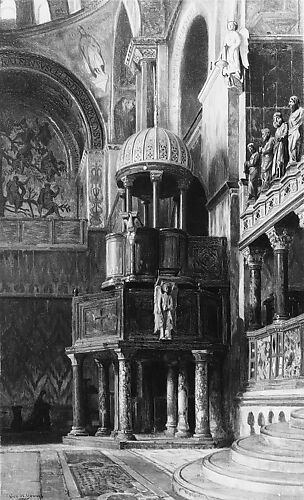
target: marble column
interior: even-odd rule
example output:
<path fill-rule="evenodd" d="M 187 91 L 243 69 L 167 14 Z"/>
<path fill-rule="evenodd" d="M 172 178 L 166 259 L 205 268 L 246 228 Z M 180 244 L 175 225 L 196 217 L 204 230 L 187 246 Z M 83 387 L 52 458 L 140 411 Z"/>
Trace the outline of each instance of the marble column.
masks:
<path fill-rule="evenodd" d="M 247 247 L 244 252 L 244 256 L 247 264 L 249 268 L 249 324 L 248 326 L 249 330 L 253 330 L 257 329 L 261 327 L 261 273 L 263 258 L 265 251 L 264 249 L 257 247 Z"/>
<path fill-rule="evenodd" d="M 152 227 L 154 228 L 158 228 L 159 226 L 159 187 L 162 177 L 162 171 L 151 171 L 150 174 L 150 178 L 152 183 L 153 199 L 153 220 Z"/>
<path fill-rule="evenodd" d="M 122 180 L 125 190 L 125 208 L 127 213 L 132 212 L 132 189 L 134 180 L 133 177 L 129 176 L 126 176 L 122 178 Z"/>
<path fill-rule="evenodd" d="M 179 202 L 179 228 L 184 231 L 186 231 L 186 201 L 187 191 L 189 187 L 189 181 L 186 179 L 180 179 L 178 183 L 179 193 L 180 191 Z"/>
<path fill-rule="evenodd" d="M 274 281 L 273 285 L 274 295 L 274 320 L 286 320 L 289 316 L 288 280 L 288 253 L 290 245 L 292 241 L 292 233 L 287 230 L 287 228 L 281 228 L 277 229 L 273 227 L 266 233 L 274 252 Z"/>
<path fill-rule="evenodd" d="M 135 440 L 132 427 L 132 411 L 131 388 L 131 367 L 130 360 L 126 353 L 119 350 L 116 351 L 118 360 L 118 373 L 119 379 L 118 383 L 119 387 L 119 427 L 118 431 L 117 438 L 121 440 Z"/>
<path fill-rule="evenodd" d="M 99 415 L 99 426 L 95 435 L 98 436 L 105 436 L 110 434 L 110 405 L 109 382 L 109 368 L 108 364 L 98 359 L 95 359 L 95 362 L 98 368 L 98 393 Z"/>
<path fill-rule="evenodd" d="M 172 362 L 168 362 L 167 373 L 167 416 L 166 429 L 165 434 L 173 437 L 176 431 L 177 421 L 177 379 L 176 364 Z"/>
<path fill-rule="evenodd" d="M 72 382 L 72 394 L 73 416 L 73 423 L 71 431 L 70 430 L 69 435 L 74 436 L 87 436 L 88 434 L 85 429 L 84 414 L 83 400 L 82 379 L 82 360 L 72 353 L 67 356 L 70 358 L 72 366 L 72 373 L 73 377 Z"/>
<path fill-rule="evenodd" d="M 150 200 L 146 199 L 144 200 L 142 200 L 143 208 L 143 223 L 144 227 L 149 227 L 149 208 Z"/>
<path fill-rule="evenodd" d="M 196 424 L 194 437 L 211 444 L 213 443 L 210 431 L 209 416 L 209 401 L 208 378 L 208 362 L 210 358 L 210 353 L 205 350 L 193 350 L 192 352 L 195 362 L 195 422 Z"/>
<path fill-rule="evenodd" d="M 181 362 L 179 367 L 178 382 L 178 420 L 177 431 L 174 437 L 185 438 L 190 437 L 191 434 L 189 429 L 188 416 L 188 403 L 189 391 L 188 384 L 187 367 L 185 362 Z"/>
<path fill-rule="evenodd" d="M 141 360 L 136 360 L 136 380 L 137 408 L 137 417 L 136 428 L 139 432 L 143 432 L 143 377 L 143 364 Z M 134 427 L 135 429 L 135 425 L 134 423 Z"/>

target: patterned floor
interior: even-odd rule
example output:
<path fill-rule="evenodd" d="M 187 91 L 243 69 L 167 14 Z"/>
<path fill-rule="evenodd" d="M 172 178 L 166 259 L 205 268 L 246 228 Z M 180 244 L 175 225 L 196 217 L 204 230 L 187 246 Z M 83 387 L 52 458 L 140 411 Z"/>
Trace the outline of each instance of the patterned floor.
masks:
<path fill-rule="evenodd" d="M 159 498 L 133 478 L 118 465 L 101 452 L 82 452 L 76 451 L 74 452 L 64 452 L 65 458 L 76 484 L 81 497 L 88 497 L 92 500 L 99 500 L 103 499 L 112 500 L 130 500 L 135 499 L 142 500 L 155 499 Z"/>

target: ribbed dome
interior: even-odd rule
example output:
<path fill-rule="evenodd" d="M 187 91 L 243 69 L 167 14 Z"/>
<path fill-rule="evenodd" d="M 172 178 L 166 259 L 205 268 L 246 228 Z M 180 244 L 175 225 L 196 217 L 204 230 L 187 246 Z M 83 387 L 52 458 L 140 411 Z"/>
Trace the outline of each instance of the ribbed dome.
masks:
<path fill-rule="evenodd" d="M 136 165 L 155 166 L 161 169 L 167 165 L 182 168 L 192 172 L 193 168 L 190 154 L 186 146 L 180 138 L 170 131 L 159 127 L 153 127 L 141 131 L 129 137 L 124 143 L 122 147 L 117 165 L 117 171 Z"/>

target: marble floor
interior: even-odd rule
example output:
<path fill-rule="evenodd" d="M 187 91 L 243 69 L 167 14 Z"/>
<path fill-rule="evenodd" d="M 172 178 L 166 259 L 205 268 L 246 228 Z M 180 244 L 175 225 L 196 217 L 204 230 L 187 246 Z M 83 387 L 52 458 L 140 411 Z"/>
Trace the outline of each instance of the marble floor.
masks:
<path fill-rule="evenodd" d="M 0 450 L 0 475 L 1 483 L 0 496 L 1 500 L 69 500 L 83 499 L 88 500 L 139 500 L 176 499 L 180 498 L 172 491 L 171 484 L 172 473 L 179 466 L 191 461 L 196 460 L 211 450 L 185 449 L 149 450 L 104 450 L 89 448 L 80 448 L 59 444 L 42 444 L 40 445 L 22 445 L 2 446 Z"/>

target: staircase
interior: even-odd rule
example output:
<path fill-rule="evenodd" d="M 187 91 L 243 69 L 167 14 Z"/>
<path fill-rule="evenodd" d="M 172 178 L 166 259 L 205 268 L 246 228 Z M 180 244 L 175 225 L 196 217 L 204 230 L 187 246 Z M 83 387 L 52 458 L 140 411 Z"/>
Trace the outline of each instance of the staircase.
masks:
<path fill-rule="evenodd" d="M 183 497 L 189 499 L 209 500 L 213 499 L 238 500 L 270 500 L 274 499 L 287 500 L 304 499 L 304 408 L 292 412 L 290 422 L 271 424 L 261 429 L 261 434 L 239 439 L 235 441 L 230 449 L 224 449 L 210 454 L 202 459 L 180 467 L 174 474 L 173 481 L 173 490 Z"/>

